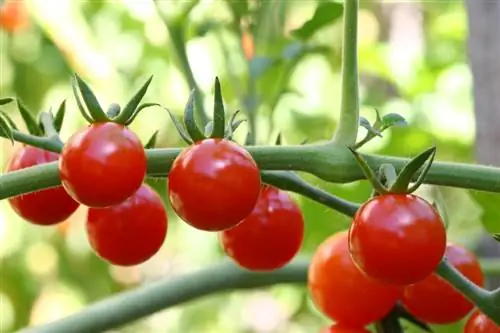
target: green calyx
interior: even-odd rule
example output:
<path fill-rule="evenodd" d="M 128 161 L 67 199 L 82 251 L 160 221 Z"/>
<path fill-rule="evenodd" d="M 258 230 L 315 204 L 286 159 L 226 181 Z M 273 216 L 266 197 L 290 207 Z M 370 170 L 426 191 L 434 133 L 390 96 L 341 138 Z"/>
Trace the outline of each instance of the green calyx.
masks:
<path fill-rule="evenodd" d="M 90 123 L 107 122 L 113 122 L 127 126 L 130 125 L 140 112 L 144 109 L 153 106 L 161 106 L 156 103 L 141 103 L 154 76 L 150 76 L 146 81 L 125 105 L 122 110 L 119 104 L 113 103 L 108 109 L 106 113 L 100 104 L 96 96 L 87 83 L 85 83 L 76 73 L 72 86 L 73 92 L 80 112 L 85 119 Z"/>
<path fill-rule="evenodd" d="M 378 110 L 375 108 L 376 118 L 375 123 L 371 124 L 365 117 L 360 117 L 359 121 L 359 125 L 367 130 L 367 133 L 364 138 L 352 146 L 354 149 L 358 149 L 376 137 L 383 137 L 382 133 L 388 129 L 392 127 L 403 127 L 408 125 L 405 119 L 399 114 L 391 113 L 381 116 Z"/>
<path fill-rule="evenodd" d="M 220 83 L 218 78 L 216 76 L 214 87 L 214 99 L 213 120 L 208 122 L 203 131 L 197 126 L 195 118 L 196 112 L 196 91 L 193 89 L 190 94 L 184 110 L 183 121 L 181 122 L 170 110 L 166 109 L 176 128 L 182 139 L 188 144 L 190 144 L 210 138 L 223 138 L 231 140 L 234 132 L 245 120 L 237 120 L 236 117 L 239 113 L 239 110 L 233 113 L 227 124 Z"/>
<path fill-rule="evenodd" d="M 400 170 L 398 175 L 394 166 L 390 164 L 381 164 L 379 171 L 377 176 L 367 162 L 353 148 L 349 148 L 354 157 L 367 179 L 372 185 L 376 194 L 399 194 L 412 193 L 416 191 L 424 181 L 427 174 L 434 160 L 436 152 L 436 147 L 431 147 L 412 159 Z M 413 185 L 409 185 L 415 177 L 417 179 Z"/>

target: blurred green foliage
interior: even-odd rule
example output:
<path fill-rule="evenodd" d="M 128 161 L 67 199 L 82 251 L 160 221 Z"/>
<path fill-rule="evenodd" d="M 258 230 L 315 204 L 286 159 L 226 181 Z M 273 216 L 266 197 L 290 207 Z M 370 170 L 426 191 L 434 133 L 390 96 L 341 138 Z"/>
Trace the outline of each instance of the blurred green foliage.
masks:
<path fill-rule="evenodd" d="M 200 1 L 182 22 L 186 53 L 196 82 L 205 96 L 205 109 L 211 110 L 213 77 L 220 76 L 227 110 L 256 114 L 257 144 L 271 144 L 279 131 L 287 144 L 298 144 L 307 138 L 311 142 L 330 139 L 338 118 L 340 87 L 341 5 L 326 1 Z M 18 96 L 33 110 L 56 108 L 63 99 L 68 99 L 68 111 L 62 134 L 63 140 L 84 124 L 70 91 L 70 76 L 76 71 L 91 84 L 104 106 L 114 102 L 124 103 L 147 76 L 154 73 L 154 80 L 145 100 L 160 103 L 180 115 L 190 90 L 189 79 L 165 23 L 173 20 L 190 5 L 188 1 L 111 1 L 25 0 L 31 19 L 28 27 L 12 34 L 0 31 L 0 96 Z M 464 8 L 460 2 L 421 2 L 406 6 L 419 18 L 414 31 L 398 30 L 392 13 L 407 3 L 362 1 L 359 17 L 359 52 L 361 83 L 361 115 L 373 121 L 375 107 L 383 114 L 394 112 L 403 115 L 411 125 L 406 128 L 394 128 L 362 149 L 366 152 L 410 157 L 434 143 L 438 148 L 438 160 L 473 162 L 473 116 L 471 96 L 471 75 L 465 61 L 466 23 Z M 112 294 L 156 279 L 184 273 L 209 264 L 223 256 L 215 235 L 194 230 L 178 220 L 169 208 L 170 225 L 164 248 L 149 262 L 134 268 L 111 267 L 91 253 L 83 231 L 85 211 L 81 210 L 61 226 L 48 228 L 32 226 L 19 219 L 4 200 L 0 212 L 0 332 L 11 332 L 22 327 L 54 320 Z M 216 332 L 247 333 L 256 332 L 297 333 L 316 332 L 329 322 L 312 307 L 304 287 L 276 286 L 263 290 L 215 295 L 168 310 L 112 332 Z M 439 192 L 442 204 L 449 208 L 450 238 L 473 248 L 485 227 L 491 232 L 499 232 L 497 196 L 448 188 L 438 190 L 425 186 L 419 193 L 433 201 Z M 307 226 L 302 254 L 311 254 L 319 243 L 329 235 L 348 226 L 350 220 L 308 199 L 295 196 L 302 206 Z M 165 112 L 159 108 L 151 108 L 139 116 L 132 126 L 144 142 L 159 129 L 157 147 L 184 146 Z M 303 173 L 304 178 L 317 186 L 349 200 L 362 203 L 371 193 L 366 181 L 343 185 L 326 183 Z M 3 139 L 2 164 L 6 164 L 13 150 L 8 141 Z M 152 180 L 152 184 L 165 199 L 165 180 Z M 437 332 L 459 332 L 460 324 L 436 328 Z M 244 123 L 234 137 L 240 142 L 244 141 L 247 127 Z M 20 125 L 19 115 L 13 107 L 7 107 L 10 113 Z"/>

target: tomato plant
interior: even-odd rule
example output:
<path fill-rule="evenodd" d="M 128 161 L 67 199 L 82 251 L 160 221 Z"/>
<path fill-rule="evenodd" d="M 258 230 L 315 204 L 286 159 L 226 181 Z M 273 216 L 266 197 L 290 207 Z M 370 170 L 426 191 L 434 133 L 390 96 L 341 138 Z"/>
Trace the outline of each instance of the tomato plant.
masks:
<path fill-rule="evenodd" d="M 446 233 L 444 225 L 437 211 L 430 204 L 420 197 L 409 194 L 389 194 L 375 197 L 362 205 L 355 215 L 349 234 L 350 251 L 355 262 L 361 270 L 369 276 L 382 282 L 400 285 L 408 285 L 422 280 L 433 273 L 443 256 L 446 248 Z"/>
<path fill-rule="evenodd" d="M 24 28 L 28 23 L 28 15 L 27 10 L 25 6 L 24 0 L 8 0 L 3 3 L 0 8 L 0 28 L 12 33 L 20 30 Z"/>
<path fill-rule="evenodd" d="M 354 263 L 349 252 L 348 243 L 348 234 L 345 230 L 329 237 L 318 247 L 311 260 L 308 273 L 308 287 L 313 301 L 322 312 L 333 320 L 343 325 L 354 327 L 364 326 L 381 319 L 390 312 L 395 305 L 402 293 L 402 287 L 383 284 L 364 275 Z"/>
<path fill-rule="evenodd" d="M 62 185 L 75 200 L 89 207 L 105 207 L 119 204 L 132 195 L 140 187 L 145 176 L 147 163 L 144 149 L 138 137 L 131 130 L 124 126 L 113 122 L 93 123 L 85 128 L 80 130 L 70 137 L 62 151 L 59 166 Z"/>
<path fill-rule="evenodd" d="M 344 326 L 337 324 L 336 324 L 326 328 L 322 329 L 320 333 L 368 333 L 370 332 L 366 329 L 362 327 L 358 328 L 348 327 L 350 326 Z"/>
<path fill-rule="evenodd" d="M 302 214 L 300 209 L 290 196 L 285 192 L 274 187 L 263 185 L 259 198 L 252 212 L 240 223 L 234 227 L 220 232 L 220 241 L 225 252 L 239 265 L 250 270 L 264 271 L 280 268 L 289 262 L 298 252 L 302 243 L 304 232 L 304 223 Z"/>
<path fill-rule="evenodd" d="M 446 281 L 437 275 L 434 273 L 422 281 L 405 288 L 402 301 L 407 310 L 422 321 L 435 324 L 446 324 L 453 323 L 462 319 L 473 309 L 474 305 L 466 298 Z M 472 282 L 481 287 L 484 287 L 484 276 L 478 260 L 470 251 L 463 247 L 456 244 L 448 243 L 446 250 L 445 255 L 450 263 Z"/>
<path fill-rule="evenodd" d="M 65 220 L 77 210 L 79 204 L 68 195 L 62 186 L 59 186 L 39 191 L 12 197 L 7 200 L 18 215 L 27 221 L 39 225 L 51 225 L 56 224 Z M 24 145 L 17 149 L 9 162 L 5 171 L 10 172 L 37 165 L 40 165 L 58 160 L 60 154 L 58 154 L 30 146 Z"/>
<path fill-rule="evenodd" d="M 205 139 L 183 150 L 174 161 L 168 176 L 168 189 L 170 201 L 174 210 L 185 222 L 198 229 L 209 231 L 220 231 L 234 226 L 251 213 L 257 202 L 261 188 L 260 172 L 253 158 L 244 148 L 233 142 L 225 139 Z"/>
<path fill-rule="evenodd" d="M 163 203 L 159 195 L 147 185 L 143 184 L 136 193 L 118 205 L 104 208 L 89 208 L 86 223 L 86 230 L 89 242 L 91 246 L 99 256 L 115 265 L 128 266 L 140 264 L 153 256 L 161 247 L 166 236 L 168 219 Z"/>
<path fill-rule="evenodd" d="M 464 333 L 500 333 L 500 326 L 496 325 L 493 321 L 480 311 L 476 310 L 470 317 L 465 326 Z"/>

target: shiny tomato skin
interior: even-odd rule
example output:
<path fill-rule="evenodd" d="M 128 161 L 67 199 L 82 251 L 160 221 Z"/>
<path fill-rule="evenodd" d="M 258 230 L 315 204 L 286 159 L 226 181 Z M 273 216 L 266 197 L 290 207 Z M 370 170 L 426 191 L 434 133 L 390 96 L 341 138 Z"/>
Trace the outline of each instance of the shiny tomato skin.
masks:
<path fill-rule="evenodd" d="M 335 324 L 327 328 L 322 329 L 319 333 L 370 333 L 368 330 L 363 327 L 356 327 L 344 326 L 341 324 Z"/>
<path fill-rule="evenodd" d="M 389 194 L 375 197 L 362 205 L 356 214 L 350 229 L 350 251 L 354 261 L 363 272 L 369 276 L 382 282 L 398 285 L 409 285 L 422 280 L 431 275 L 442 259 L 446 248 L 446 233 L 444 225 L 437 211 L 425 200 L 417 196 L 409 194 Z"/>
<path fill-rule="evenodd" d="M 68 195 L 62 186 L 58 186 L 38 191 L 9 198 L 8 201 L 15 212 L 26 221 L 38 225 L 53 225 L 62 222 L 75 212 L 80 205 Z M 58 160 L 59 154 L 30 146 L 24 145 L 15 151 L 5 171 L 10 172 L 34 166 L 56 161 Z"/>
<path fill-rule="evenodd" d="M 432 324 L 449 324 L 454 323 L 462 319 L 474 308 L 473 304 L 459 292 L 453 288 L 450 284 L 435 273 L 417 283 L 406 287 L 402 298 L 402 302 L 406 309 L 416 317 L 425 322 Z M 484 275 L 478 260 L 475 255 L 465 248 L 456 244 L 448 243 L 445 254 L 449 262 L 468 279 L 480 287 L 484 287 Z"/>
<path fill-rule="evenodd" d="M 168 177 L 168 189 L 170 201 L 174 210 L 181 219 L 195 228 L 207 231 L 220 231 L 233 227 L 251 213 L 258 199 L 261 185 L 260 172 L 257 165 L 250 154 L 244 148 L 233 142 L 225 139 L 205 139 L 186 148 L 175 159 Z"/>
<path fill-rule="evenodd" d="M 267 271 L 281 268 L 293 259 L 300 249 L 304 235 L 304 221 L 300 208 L 286 192 L 271 186 L 263 186 L 258 200 L 252 212 L 240 223 L 234 227 L 220 232 L 220 242 L 226 254 L 230 257 L 240 266 L 249 270 L 258 271 Z"/>
<path fill-rule="evenodd" d="M 77 201 L 89 207 L 106 207 L 119 204 L 132 195 L 139 189 L 145 176 L 147 165 L 145 151 L 138 137 L 131 130 L 124 126 L 113 122 L 91 124 L 87 127 L 76 132 L 67 142 L 62 151 L 59 166 L 61 181 L 67 192 Z"/>
<path fill-rule="evenodd" d="M 463 333 L 500 333 L 500 327 L 484 314 L 480 310 L 476 310 L 470 317 L 467 322 Z"/>
<path fill-rule="evenodd" d="M 120 204 L 111 207 L 101 208 L 89 208 L 86 223 L 86 232 L 90 245 L 100 257 L 112 264 L 120 266 L 130 266 L 142 263 L 151 258 L 161 247 L 166 237 L 168 226 L 168 219 L 166 211 L 160 196 L 151 188 L 144 183 L 136 193 Z"/>
<path fill-rule="evenodd" d="M 348 231 L 342 231 L 329 237 L 318 247 L 311 260 L 308 273 L 308 286 L 311 297 L 314 303 L 323 313 L 334 321 L 350 327 L 362 327 L 379 320 L 389 313 L 396 304 L 402 293 L 402 287 L 384 284 L 370 278 L 363 274 L 354 263 L 350 255 L 348 247 Z"/>

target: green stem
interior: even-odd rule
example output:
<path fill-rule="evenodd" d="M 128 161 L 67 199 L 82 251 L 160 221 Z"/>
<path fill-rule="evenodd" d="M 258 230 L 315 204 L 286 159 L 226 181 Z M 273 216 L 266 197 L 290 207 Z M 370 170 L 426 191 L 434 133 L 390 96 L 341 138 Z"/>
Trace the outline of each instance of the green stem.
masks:
<path fill-rule="evenodd" d="M 344 0 L 344 7 L 343 45 L 342 62 L 342 80 L 341 111 L 338 126 L 334 135 L 333 140 L 337 145 L 353 146 L 356 142 L 359 124 L 359 103 L 358 80 L 357 55 L 357 46 L 358 0 Z"/>
<path fill-rule="evenodd" d="M 20 142 L 32 146 L 47 150 L 53 152 L 60 153 L 62 148 L 63 144 L 59 139 L 54 139 L 54 137 L 46 137 L 36 136 L 18 131 L 19 130 L 12 130 L 13 139 L 18 142 Z"/>
<path fill-rule="evenodd" d="M 251 153 L 262 170 L 286 170 L 307 172 L 329 182 L 338 183 L 348 183 L 366 178 L 356 163 L 351 153 L 347 148 L 329 144 L 316 144 L 314 145 L 286 146 L 247 146 L 247 150 Z M 461 188 L 500 193 L 500 168 L 470 164 L 442 162 L 434 162 L 427 175 L 425 183 L 429 184 Z M 57 179 L 57 162 L 53 162 L 43 166 L 36 166 L 0 176 L 0 200 L 10 196 L 32 191 L 43 189 L 48 180 L 50 186 L 58 186 L 57 182 L 51 184 L 50 180 Z M 147 150 L 148 164 L 148 174 L 153 174 L 157 176 L 167 175 L 173 161 L 181 150 L 177 148 L 164 148 Z M 362 155 L 372 169 L 377 170 L 381 164 L 391 163 L 398 172 L 408 163 L 409 159 L 378 155 Z M 38 176 L 37 181 L 24 181 L 24 178 L 32 177 L 32 169 L 43 168 L 35 172 Z M 18 182 L 25 184 L 19 186 Z M 48 144 L 44 140 L 42 144 Z M 8 182 L 5 181 L 7 176 Z"/>
<path fill-rule="evenodd" d="M 495 322 L 500 325 L 500 305 L 496 307 L 494 300 L 494 293 L 483 289 L 470 281 L 463 275 L 452 265 L 447 260 L 443 260 L 437 268 L 436 273 L 451 284 L 454 288 L 458 290 L 478 307 L 482 312 L 488 316 Z"/>
<path fill-rule="evenodd" d="M 58 150 L 59 153 L 64 145 L 64 144 L 60 138 L 59 134 L 54 125 L 54 118 L 52 114 L 47 112 L 42 112 L 40 115 L 40 121 L 42 126 L 44 130 L 45 136 L 48 140 L 59 147 L 59 152 Z"/>
<path fill-rule="evenodd" d="M 257 273 L 244 270 L 227 261 L 212 266 L 190 274 L 162 280 L 131 291 L 127 291 L 94 304 L 88 307 L 80 312 L 55 322 L 19 331 L 18 333 L 92 333 L 103 332 L 118 327 L 167 308 L 213 293 L 238 289 L 242 290 L 263 287 L 280 283 L 305 283 L 307 276 L 308 261 L 304 259 L 298 259 L 281 269 L 266 273 Z"/>

